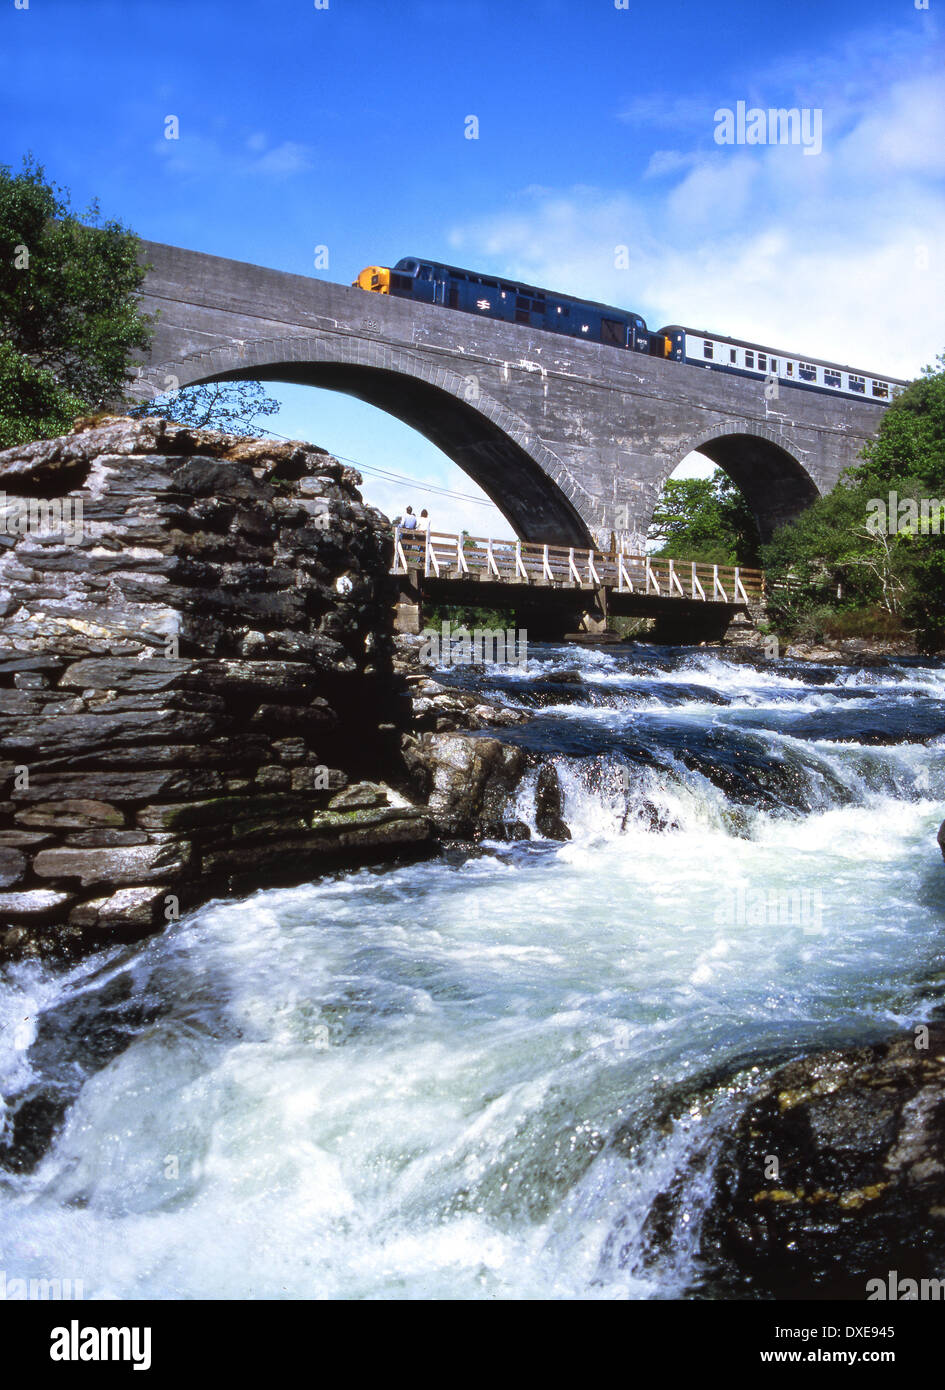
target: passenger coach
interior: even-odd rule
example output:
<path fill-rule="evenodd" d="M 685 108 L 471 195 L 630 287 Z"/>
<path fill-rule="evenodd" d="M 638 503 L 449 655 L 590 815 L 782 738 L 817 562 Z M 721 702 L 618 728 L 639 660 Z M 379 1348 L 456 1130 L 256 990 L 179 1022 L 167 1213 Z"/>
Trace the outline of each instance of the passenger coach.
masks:
<path fill-rule="evenodd" d="M 407 256 L 391 268 L 373 265 L 362 270 L 353 286 L 369 291 L 414 300 L 599 343 L 609 346 L 766 382 L 886 404 L 904 388 L 906 382 L 724 336 L 672 325 L 650 333 L 642 316 L 596 302 L 575 299 L 525 284 Z"/>

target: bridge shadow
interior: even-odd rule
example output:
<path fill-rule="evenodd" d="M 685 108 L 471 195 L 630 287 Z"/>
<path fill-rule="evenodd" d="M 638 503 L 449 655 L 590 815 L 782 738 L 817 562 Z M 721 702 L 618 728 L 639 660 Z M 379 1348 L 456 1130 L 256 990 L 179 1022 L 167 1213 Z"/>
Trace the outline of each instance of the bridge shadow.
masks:
<path fill-rule="evenodd" d="M 741 491 L 755 519 L 762 542 L 768 541 L 777 527 L 794 519 L 818 497 L 819 493 L 814 481 L 801 462 L 781 445 L 765 435 L 734 428 L 724 433 L 715 432 L 689 445 L 689 451 L 696 451 L 721 468 Z M 683 461 L 681 455 L 674 467 Z"/>

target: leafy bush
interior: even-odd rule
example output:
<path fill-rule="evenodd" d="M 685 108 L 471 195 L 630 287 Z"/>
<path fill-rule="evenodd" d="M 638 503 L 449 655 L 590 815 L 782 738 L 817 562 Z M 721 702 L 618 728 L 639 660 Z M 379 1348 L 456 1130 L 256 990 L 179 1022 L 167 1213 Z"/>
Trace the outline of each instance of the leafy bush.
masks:
<path fill-rule="evenodd" d="M 742 493 L 723 471 L 718 469 L 709 479 L 670 479 L 666 484 L 658 502 L 648 534 L 648 540 L 661 542 L 656 554 L 666 558 L 692 560 L 703 563 L 755 567 L 759 564 L 760 539 L 754 518 Z"/>
<path fill-rule="evenodd" d="M 937 651 L 945 644 L 945 522 L 939 502 L 945 498 L 945 354 L 885 410 L 876 439 L 865 447 L 862 462 L 848 471 L 834 490 L 814 503 L 794 521 L 780 528 L 760 553 L 767 573 L 769 611 L 774 622 L 784 633 L 795 636 L 864 635 L 911 635 L 922 650 Z"/>

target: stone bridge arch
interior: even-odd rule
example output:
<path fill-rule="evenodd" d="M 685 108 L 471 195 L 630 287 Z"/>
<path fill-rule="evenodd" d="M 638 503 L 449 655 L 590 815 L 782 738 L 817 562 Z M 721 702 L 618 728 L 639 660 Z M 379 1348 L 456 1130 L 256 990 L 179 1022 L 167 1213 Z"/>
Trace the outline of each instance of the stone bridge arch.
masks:
<path fill-rule="evenodd" d="M 568 469 L 521 419 L 486 391 L 471 362 L 467 376 L 417 354 L 372 340 L 295 335 L 276 340 L 238 341 L 175 361 L 142 368 L 133 393 L 146 398 L 180 386 L 232 379 L 279 381 L 339 391 L 378 407 L 412 427 L 436 445 L 483 489 L 521 539 L 587 547 L 593 544 L 592 534 L 573 501 L 581 493 Z"/>
<path fill-rule="evenodd" d="M 741 490 L 755 518 L 762 540 L 767 541 L 778 526 L 795 518 L 822 493 L 812 474 L 798 455 L 798 451 L 778 428 L 748 421 L 729 424 L 718 424 L 689 441 L 677 452 L 662 479 L 661 487 L 690 452 L 698 451 L 722 469 Z"/>

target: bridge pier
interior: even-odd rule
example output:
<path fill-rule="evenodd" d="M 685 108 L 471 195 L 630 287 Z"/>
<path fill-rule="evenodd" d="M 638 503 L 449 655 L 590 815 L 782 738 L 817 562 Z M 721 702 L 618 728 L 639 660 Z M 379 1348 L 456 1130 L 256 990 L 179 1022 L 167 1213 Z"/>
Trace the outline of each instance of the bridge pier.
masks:
<path fill-rule="evenodd" d="M 420 635 L 422 627 L 422 581 L 419 569 L 410 569 L 407 574 L 398 578 L 398 592 L 393 608 L 393 629 L 396 634 Z"/>

